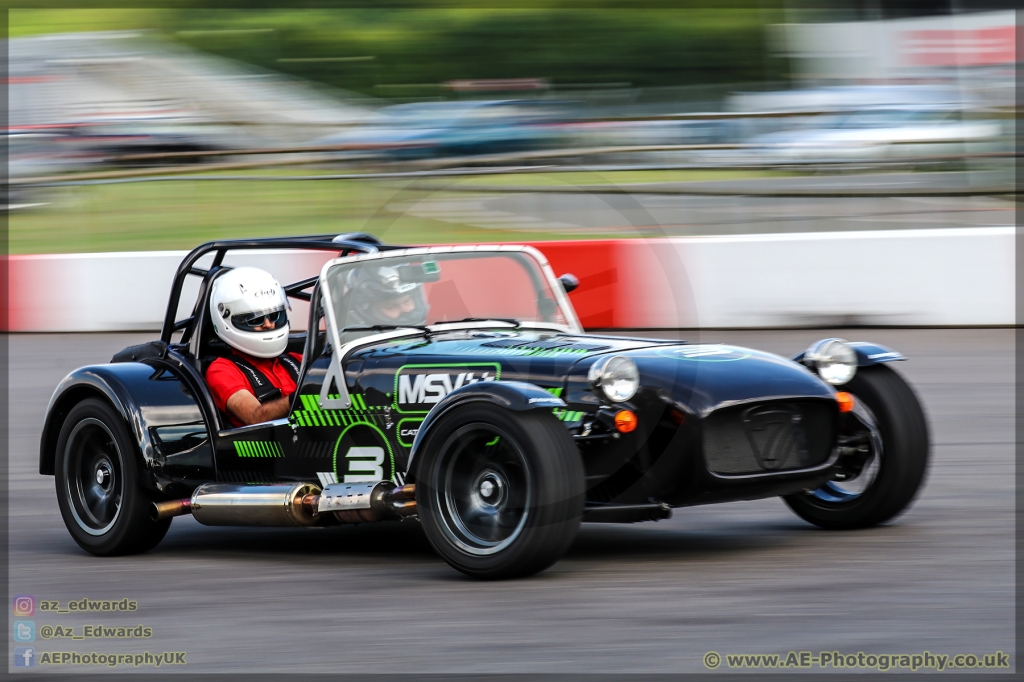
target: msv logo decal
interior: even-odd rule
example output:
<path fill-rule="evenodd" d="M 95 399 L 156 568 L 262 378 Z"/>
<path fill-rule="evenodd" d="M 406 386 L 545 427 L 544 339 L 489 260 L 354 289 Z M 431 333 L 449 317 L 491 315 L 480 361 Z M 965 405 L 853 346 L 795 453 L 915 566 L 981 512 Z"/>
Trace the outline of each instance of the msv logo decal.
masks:
<path fill-rule="evenodd" d="M 483 381 L 496 381 L 500 379 L 500 363 L 457 363 L 440 365 L 404 365 L 396 372 L 393 398 L 395 409 L 399 412 L 427 412 L 447 394 L 463 386 Z"/>

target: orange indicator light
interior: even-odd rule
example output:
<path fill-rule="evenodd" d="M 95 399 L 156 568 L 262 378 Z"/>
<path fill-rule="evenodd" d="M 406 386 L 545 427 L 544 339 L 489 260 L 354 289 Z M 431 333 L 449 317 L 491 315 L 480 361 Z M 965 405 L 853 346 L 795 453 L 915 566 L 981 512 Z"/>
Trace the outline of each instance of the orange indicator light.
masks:
<path fill-rule="evenodd" d="M 854 408 L 855 402 L 854 396 L 847 392 L 838 391 L 835 396 L 841 413 L 851 412 Z"/>
<path fill-rule="evenodd" d="M 616 429 L 622 433 L 628 433 L 633 431 L 636 429 L 638 422 L 637 416 L 630 410 L 622 410 L 615 414 L 614 422 Z"/>

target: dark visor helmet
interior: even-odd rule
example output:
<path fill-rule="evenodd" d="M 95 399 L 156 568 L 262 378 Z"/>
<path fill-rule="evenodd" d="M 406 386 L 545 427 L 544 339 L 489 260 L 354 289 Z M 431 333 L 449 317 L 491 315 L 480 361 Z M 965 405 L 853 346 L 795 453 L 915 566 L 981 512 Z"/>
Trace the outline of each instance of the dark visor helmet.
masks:
<path fill-rule="evenodd" d="M 288 302 L 283 289 L 274 277 L 268 272 L 253 267 L 237 267 L 225 273 L 214 281 L 210 299 L 210 314 L 215 333 L 230 346 L 246 354 L 261 358 L 273 358 L 285 352 L 288 340 L 289 328 L 287 313 Z M 275 322 L 274 330 L 257 330 L 269 319 Z"/>
<path fill-rule="evenodd" d="M 402 282 L 398 268 L 384 266 L 368 265 L 354 268 L 346 277 L 346 313 L 343 326 L 403 325 L 420 326 L 426 323 L 428 309 L 421 284 L 414 282 Z"/>

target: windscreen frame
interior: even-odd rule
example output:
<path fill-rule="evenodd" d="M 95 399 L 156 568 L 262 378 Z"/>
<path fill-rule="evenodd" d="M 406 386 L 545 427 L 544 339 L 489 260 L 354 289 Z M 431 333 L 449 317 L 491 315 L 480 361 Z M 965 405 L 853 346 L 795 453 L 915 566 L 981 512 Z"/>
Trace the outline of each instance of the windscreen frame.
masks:
<path fill-rule="evenodd" d="M 420 247 L 332 259 L 322 266 L 320 277 L 320 293 L 327 322 L 327 330 L 334 352 L 320 392 L 320 406 L 324 409 L 346 409 L 352 404 L 345 380 L 344 359 L 357 348 L 388 340 L 422 335 L 425 330 L 413 327 L 383 331 L 342 344 L 335 306 L 327 274 L 333 266 L 355 262 L 446 254 L 458 254 L 517 253 L 534 260 L 546 282 L 559 309 L 566 321 L 566 325 L 529 321 L 517 324 L 497 321 L 493 323 L 481 322 L 447 323 L 427 325 L 426 329 L 433 332 L 479 329 L 495 326 L 505 326 L 513 328 L 545 329 L 550 331 L 574 334 L 584 333 L 579 321 L 564 289 L 554 274 L 546 258 L 535 248 L 523 245 L 500 245 L 496 246 L 462 246 Z M 330 398 L 330 386 L 333 379 L 338 391 L 338 398 Z"/>

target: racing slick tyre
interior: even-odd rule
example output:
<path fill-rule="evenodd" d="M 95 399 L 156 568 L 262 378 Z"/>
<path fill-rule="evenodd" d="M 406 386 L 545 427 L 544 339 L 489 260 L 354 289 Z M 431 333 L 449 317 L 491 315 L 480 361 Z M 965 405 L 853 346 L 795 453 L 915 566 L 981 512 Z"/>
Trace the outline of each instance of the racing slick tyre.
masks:
<path fill-rule="evenodd" d="M 855 396 L 854 413 L 865 423 L 874 423 L 875 427 L 869 439 L 871 453 L 857 476 L 844 481 L 830 481 L 817 490 L 784 496 L 785 503 L 801 518 L 822 528 L 839 530 L 869 527 L 889 520 L 906 509 L 920 488 L 925 474 L 929 453 L 929 435 L 924 413 L 916 396 L 908 384 L 893 370 L 883 364 L 860 368 L 854 378 L 841 388 Z"/>
<path fill-rule="evenodd" d="M 452 567 L 472 577 L 491 579 L 522 577 L 542 571 L 557 561 L 572 543 L 579 528 L 584 504 L 584 473 L 578 449 L 566 429 L 549 410 L 514 412 L 486 402 L 456 408 L 440 419 L 427 435 L 417 467 L 417 491 L 418 513 L 430 544 Z"/>
<path fill-rule="evenodd" d="M 104 556 L 144 552 L 156 546 L 165 535 L 170 525 L 170 519 L 154 522 L 149 515 L 150 496 L 138 485 L 139 469 L 137 447 L 132 441 L 121 417 L 108 403 L 91 397 L 72 407 L 58 436 L 55 467 L 56 490 L 60 512 L 71 535 L 82 548 L 95 555 Z"/>

